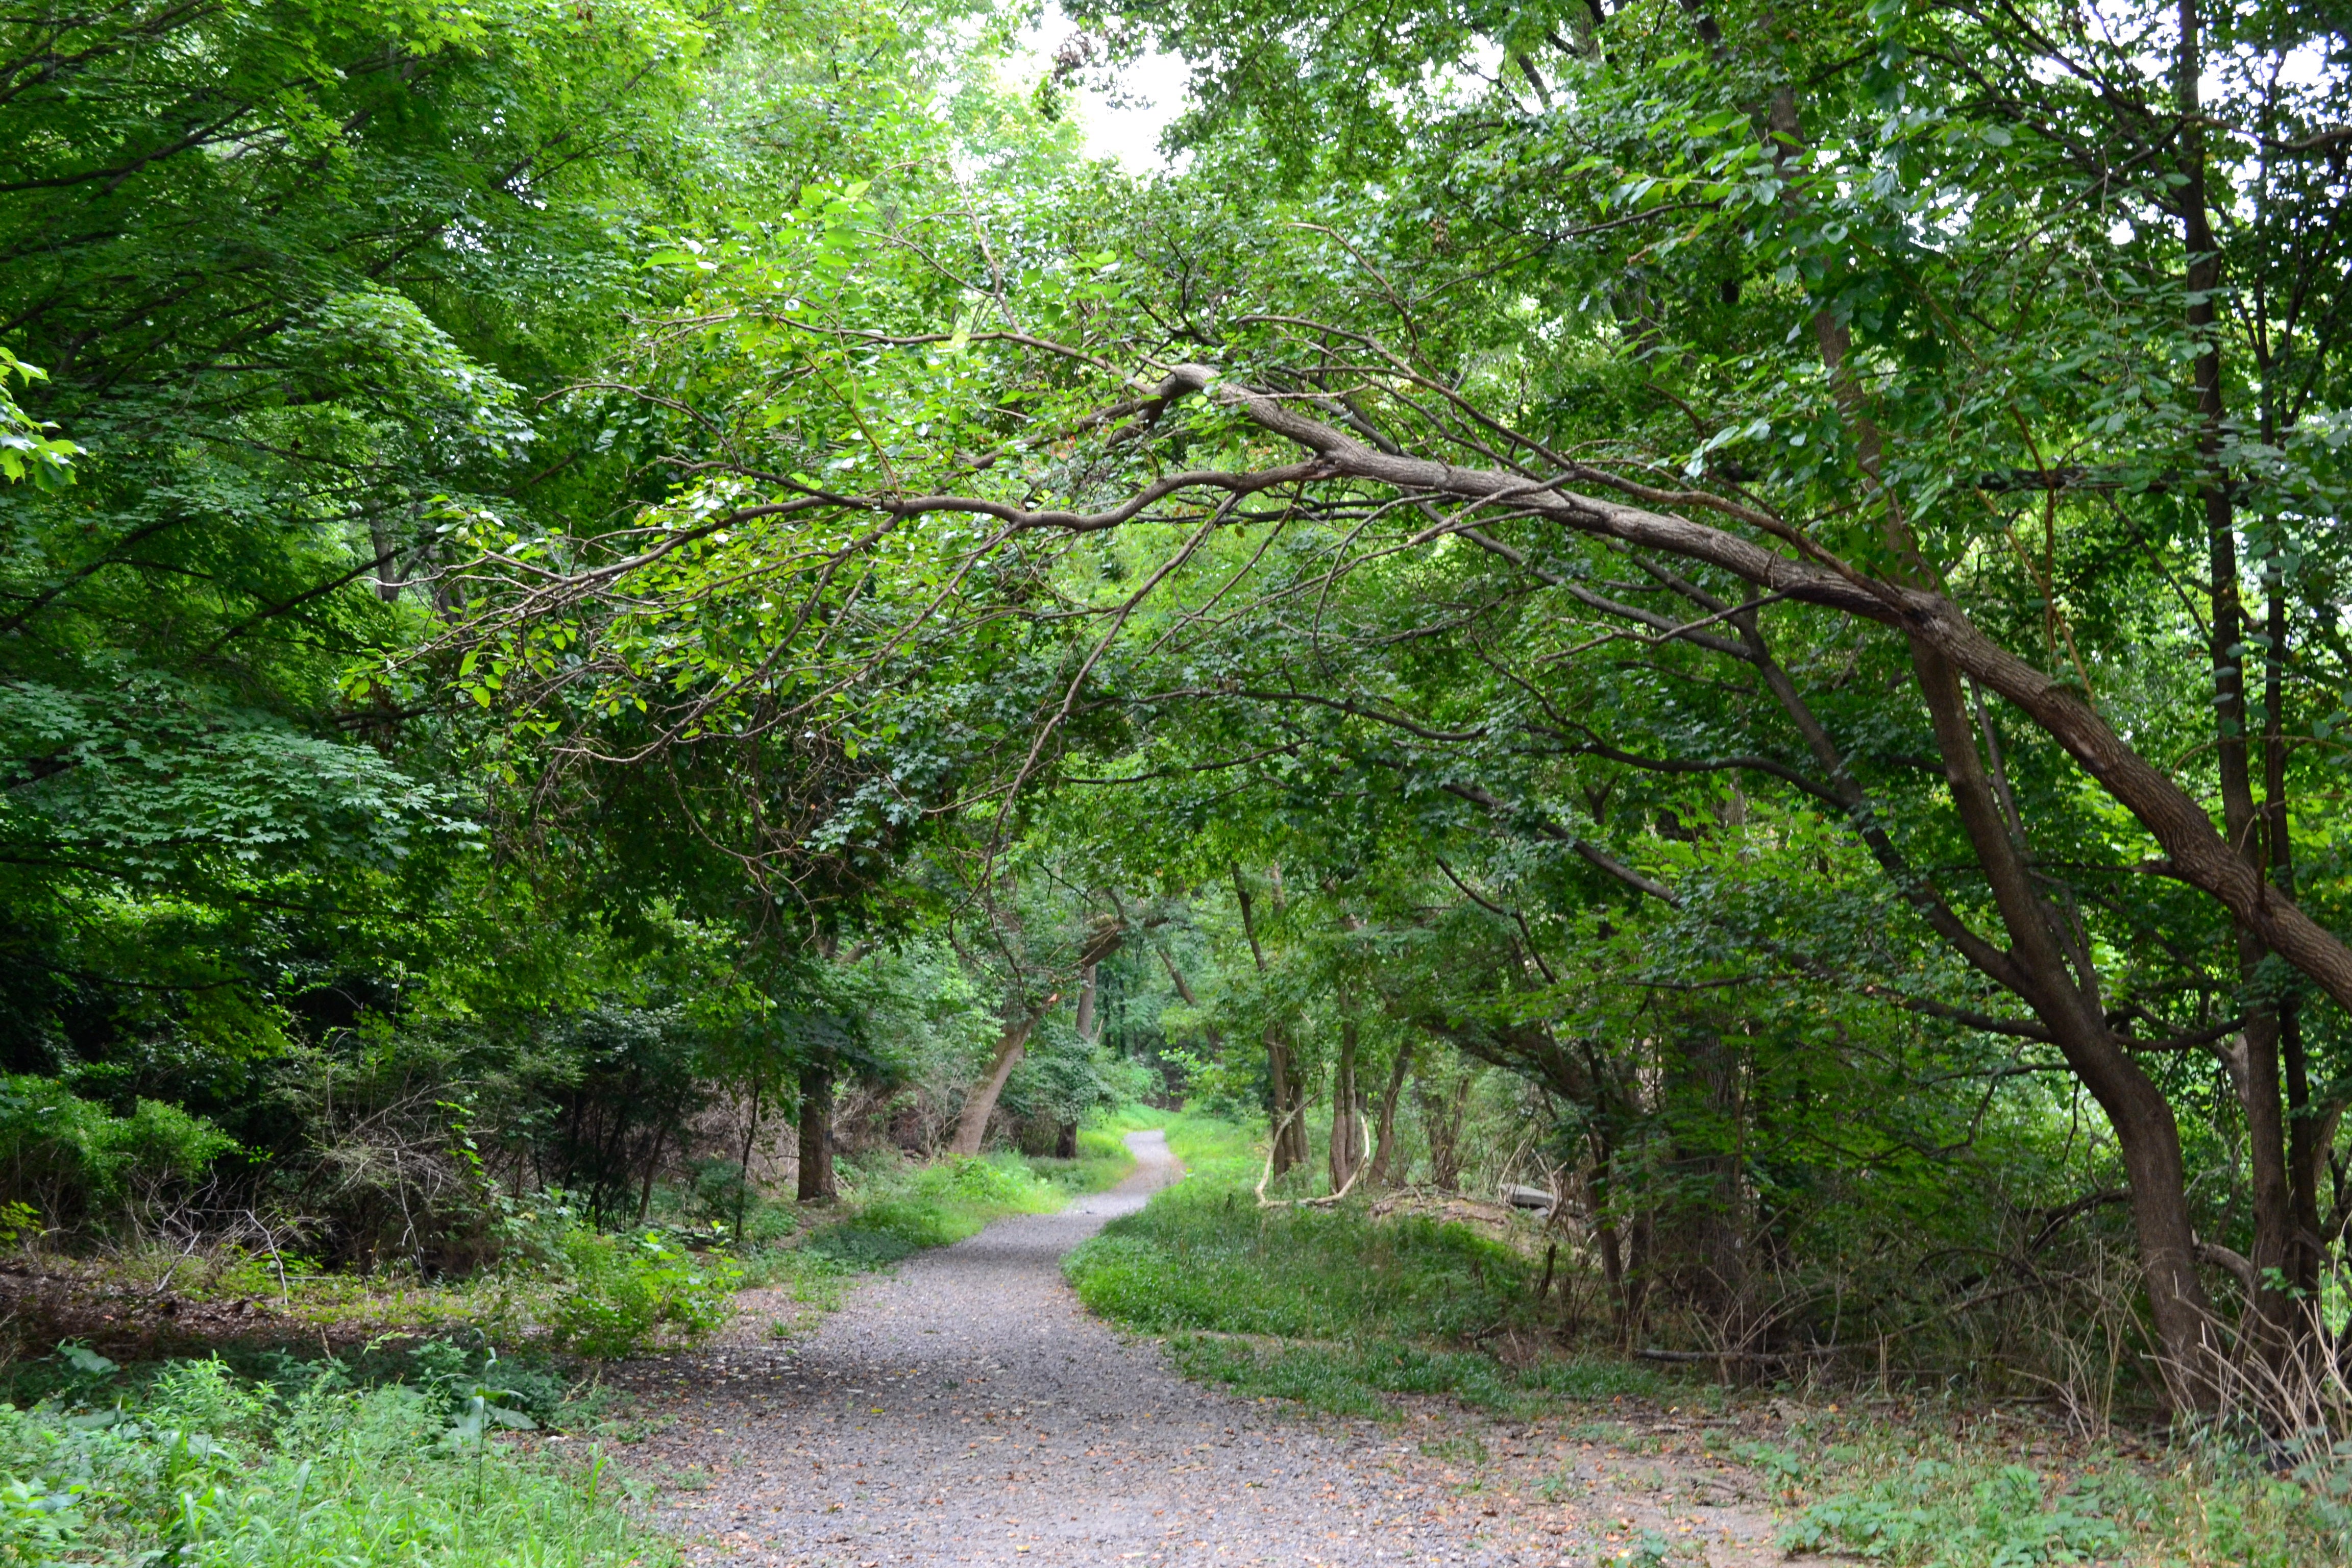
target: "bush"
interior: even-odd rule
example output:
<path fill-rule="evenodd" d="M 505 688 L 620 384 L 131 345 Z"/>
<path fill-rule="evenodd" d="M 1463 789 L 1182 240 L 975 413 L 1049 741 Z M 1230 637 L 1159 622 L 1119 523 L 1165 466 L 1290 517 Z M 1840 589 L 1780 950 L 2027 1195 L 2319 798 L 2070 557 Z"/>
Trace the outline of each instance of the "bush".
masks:
<path fill-rule="evenodd" d="M 688 1343 L 699 1341 L 724 1324 L 731 1310 L 731 1296 L 744 1271 L 733 1260 L 718 1254 L 695 1254 L 668 1243 L 654 1231 L 625 1237 L 582 1229 L 568 1234 L 562 1244 L 567 1279 L 555 1301 L 551 1326 L 558 1343 L 583 1355 L 602 1359 L 623 1357 L 645 1350 L 667 1330 Z"/>
<path fill-rule="evenodd" d="M 30 1204 L 53 1225 L 68 1225 L 102 1209 L 150 1203 L 163 1188 L 197 1180 L 214 1161 L 237 1146 L 212 1122 L 164 1103 L 141 1098 L 128 1117 L 116 1117 L 100 1104 L 80 1098 L 58 1080 L 34 1075 L 0 1075 L 0 1179 L 5 1179 L 6 1200 Z"/>

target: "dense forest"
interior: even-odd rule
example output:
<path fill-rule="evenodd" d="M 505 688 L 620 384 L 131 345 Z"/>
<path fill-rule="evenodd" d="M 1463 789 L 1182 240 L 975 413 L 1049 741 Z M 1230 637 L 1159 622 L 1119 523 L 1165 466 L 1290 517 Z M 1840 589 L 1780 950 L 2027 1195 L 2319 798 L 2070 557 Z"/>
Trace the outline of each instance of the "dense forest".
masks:
<path fill-rule="evenodd" d="M 1412 1186 L 1539 1202 L 1589 1299 L 1584 1343 L 1705 1366 L 1725 1382 L 1903 1377 L 2255 1436 L 2346 1435 L 2352 1322 L 2352 905 L 2347 426 L 2352 16 L 2339 6 L 1546 0 L 1520 5 L 1083 0 L 1049 19 L 980 3 L 37 0 L 0 19 L 0 1142 L 19 1241 L 59 1253 L 233 1246 L 367 1277 L 458 1278 L 499 1260 L 520 1205 L 782 1236 L 850 1170 L 1013 1148 L 1066 1158 L 1099 1110 L 1186 1102 L 1262 1129 L 1264 1203 Z M 1181 58 L 1191 88 L 1153 173 L 1088 156 L 1074 106 L 1142 57 Z"/>

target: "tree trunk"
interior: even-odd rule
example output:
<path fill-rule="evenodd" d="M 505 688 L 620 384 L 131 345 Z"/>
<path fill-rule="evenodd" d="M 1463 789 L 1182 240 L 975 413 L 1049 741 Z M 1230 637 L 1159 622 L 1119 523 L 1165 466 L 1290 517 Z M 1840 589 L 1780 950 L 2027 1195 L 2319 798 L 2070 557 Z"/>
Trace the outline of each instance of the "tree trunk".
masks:
<path fill-rule="evenodd" d="M 2266 874 L 2250 768 L 2244 660 L 2246 628 L 2231 478 L 2222 468 L 2227 418 L 2218 326 L 2223 262 L 2207 210 L 2205 136 L 2200 105 L 2203 49 L 2199 0 L 2179 0 L 2176 88 L 2181 117 L 2179 214 L 2188 261 L 2186 325 L 2200 347 L 2190 368 L 2199 416 L 2198 450 L 2205 471 L 2200 488 L 2209 549 L 2210 657 L 2216 756 L 2225 839 L 2257 876 Z M 2293 1304 L 2274 1283 L 2286 1278 L 2295 1236 L 2280 1082 L 2280 1021 L 2273 1009 L 2251 1009 L 2230 1065 L 2245 1119 L 2254 1226 L 2252 1259 L 2257 1286 L 2247 1305 L 2252 1338 L 2273 1358 L 2284 1347 Z M 2268 949 L 2260 933 L 2243 916 L 2234 921 L 2241 983 L 2251 987 Z"/>
<path fill-rule="evenodd" d="M 1443 1091 L 1421 1090 L 1419 1100 L 1430 1156 L 1432 1184 L 1443 1192 L 1458 1191 L 1461 1167 L 1459 1142 L 1469 1083 L 1465 1074 Z"/>
<path fill-rule="evenodd" d="M 1720 1343 L 1744 1348 L 1747 1328 L 1743 1310 L 1746 1290 L 1747 1198 L 1739 1154 L 1723 1134 L 1743 1125 L 1740 1064 L 1717 1026 L 1700 1022 L 1688 1029 L 1662 1064 L 1672 1145 L 1670 1159 L 1678 1174 L 1657 1238 L 1654 1272 L 1671 1281 L 1678 1297 L 1712 1323 Z"/>
<path fill-rule="evenodd" d="M 1265 1035 L 1269 1086 L 1269 1114 L 1274 1131 L 1274 1175 L 1277 1177 L 1307 1163 L 1307 1141 L 1305 1119 L 1307 1095 L 1282 1030 L 1270 1026 Z"/>
<path fill-rule="evenodd" d="M 1620 1345 L 1630 1345 L 1633 1338 L 1630 1305 L 1626 1286 L 1623 1254 L 1618 1231 L 1612 1221 L 1596 1221 L 1593 1229 L 1594 1240 L 1602 1266 L 1603 1278 L 1612 1314 L 1613 1339 Z"/>
<path fill-rule="evenodd" d="M 2071 1068 L 2105 1110 L 2115 1131 L 2128 1175 L 2142 1272 L 2167 1383 L 2177 1403 L 2200 1411 L 2214 1408 L 2223 1383 L 2215 1320 L 2196 1268 L 2196 1239 L 2189 1217 L 2177 1123 L 2168 1102 L 2106 1026 L 2088 954 L 2063 950 L 2060 914 L 2038 893 L 2023 853 L 1997 807 L 1953 666 L 1923 639 L 1913 639 L 1914 669 L 1930 716 L 1956 813 L 1985 874 L 2010 942 L 2011 987 L 2031 1005 Z"/>
<path fill-rule="evenodd" d="M 2298 999 L 2290 992 L 2277 1008 L 2281 1058 L 2287 1106 L 2287 1177 L 2292 1222 L 2286 1277 L 2305 1305 L 2297 1337 L 2308 1337 L 2320 1327 L 2316 1311 L 2326 1252 L 2318 1205 L 2318 1180 L 2326 1141 L 2318 1137 Z M 2274 559 L 2270 570 L 2265 659 L 2264 819 L 2269 867 L 2273 882 L 2285 896 L 2294 896 L 2295 878 L 2288 819 L 2283 679 L 2288 636 L 2284 573 Z"/>
<path fill-rule="evenodd" d="M 759 1131 L 764 1078 L 754 1074 L 746 1130 L 742 1142 L 733 1241 L 740 1245 L 742 1237 L 751 1186 L 750 1163 Z"/>
<path fill-rule="evenodd" d="M 1616 1339 L 1623 1343 L 1626 1333 L 1626 1302 L 1622 1241 L 1611 1206 L 1611 1187 L 1608 1174 L 1612 1158 L 1605 1141 L 1596 1133 L 1589 1136 L 1590 1157 L 1576 1175 L 1594 1250 L 1599 1258 Z"/>
<path fill-rule="evenodd" d="M 2294 1298 L 2279 1287 L 2292 1282 L 2296 1231 L 2280 1068 L 2281 1017 L 2273 1008 L 2250 1007 L 2231 1061 L 2232 1081 L 2239 1093 L 2245 1120 L 2253 1228 L 2252 1254 L 2257 1286 L 2242 1329 L 2260 1352 L 2273 1363 L 2287 1347 L 2296 1317 Z M 2254 984 L 2263 953 L 2260 939 L 2241 923 L 2237 930 L 2242 982 Z"/>
<path fill-rule="evenodd" d="M 1277 1179 L 1307 1160 L 1303 1085 L 1298 1082 L 1281 1026 L 1269 1024 L 1262 1036 L 1267 1060 L 1268 1113 L 1271 1131 L 1271 1179 Z M 1253 901 L 1238 864 L 1232 866 L 1232 875 L 1239 910 L 1256 973 L 1263 978 L 1269 968 L 1255 930 Z"/>
<path fill-rule="evenodd" d="M 1081 985 L 1076 1006 L 1076 1031 L 1080 1039 L 1090 1045 L 1095 1043 L 1098 1032 L 1097 1009 L 1097 965 L 1090 963 L 1084 965 L 1081 972 Z"/>
<path fill-rule="evenodd" d="M 971 1090 L 960 1116 L 957 1130 L 950 1144 L 950 1152 L 962 1157 L 980 1153 L 988 1123 L 1008 1079 L 1023 1057 L 1026 1041 L 1040 1014 L 1034 1009 L 1021 1009 L 1003 1026 L 989 1075 Z"/>
<path fill-rule="evenodd" d="M 372 501 L 363 508 L 367 530 L 375 552 L 374 573 L 377 596 L 386 605 L 397 602 L 403 587 L 397 563 L 397 542 L 391 526 L 384 517 L 380 503 Z"/>
<path fill-rule="evenodd" d="M 834 1165 L 833 1113 L 834 1075 L 830 1066 L 812 1064 L 803 1068 L 800 1077 L 801 1103 L 798 1128 L 798 1163 L 797 1200 L 803 1203 L 830 1203 L 837 1196 Z"/>
<path fill-rule="evenodd" d="M 1377 1142 L 1368 1175 L 1374 1184 L 1401 1184 L 1407 1172 L 1397 1167 L 1400 1153 L 1396 1137 L 1396 1112 L 1409 1069 L 1412 1050 L 1410 1038 L 1400 1041 L 1388 1084 L 1381 1102 L 1377 1128 Z"/>
<path fill-rule="evenodd" d="M 1328 1168 L 1331 1192 L 1338 1193 L 1349 1184 L 1363 1157 L 1361 1151 L 1361 1102 L 1356 1081 L 1359 1028 L 1351 1011 L 1343 1012 L 1340 1049 L 1335 1068 Z"/>
<path fill-rule="evenodd" d="M 660 1165 L 661 1156 L 667 1142 L 667 1128 L 658 1129 L 645 1171 L 636 1221 L 642 1226 L 649 1216 L 650 1193 Z"/>

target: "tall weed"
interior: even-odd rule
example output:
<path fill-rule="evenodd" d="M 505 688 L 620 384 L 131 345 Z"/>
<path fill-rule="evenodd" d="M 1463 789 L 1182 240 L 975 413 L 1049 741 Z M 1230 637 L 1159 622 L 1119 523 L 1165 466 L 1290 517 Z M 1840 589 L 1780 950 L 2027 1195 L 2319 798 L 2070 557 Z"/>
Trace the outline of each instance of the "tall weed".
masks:
<path fill-rule="evenodd" d="M 691 1253 L 653 1232 L 620 1237 L 581 1227 L 571 1232 L 562 1242 L 567 1279 L 553 1302 L 550 1326 L 556 1343 L 579 1354 L 600 1359 L 619 1358 L 643 1351 L 667 1331 L 690 1343 L 703 1339 L 724 1324 L 730 1313 L 732 1292 L 743 1278 L 743 1268 L 720 1253 Z"/>
<path fill-rule="evenodd" d="M 270 1568 L 528 1565 L 531 1568 L 660 1568 L 676 1561 L 674 1547 L 630 1514 L 597 1454 L 578 1464 L 517 1451 L 488 1436 L 496 1427 L 531 1425 L 478 1379 L 467 1391 L 429 1379 L 360 1388 L 340 1363 L 306 1366 L 283 1382 L 248 1383 L 216 1360 L 171 1362 L 142 1385 L 101 1373 L 75 1402 L 0 1406 L 0 1562 L 29 1563 L 72 1560 Z"/>

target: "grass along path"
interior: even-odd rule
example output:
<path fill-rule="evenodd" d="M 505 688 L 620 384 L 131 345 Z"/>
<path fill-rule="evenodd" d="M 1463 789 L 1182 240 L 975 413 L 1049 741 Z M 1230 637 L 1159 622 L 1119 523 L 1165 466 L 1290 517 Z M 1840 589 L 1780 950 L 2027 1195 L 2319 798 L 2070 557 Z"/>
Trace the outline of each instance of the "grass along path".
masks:
<path fill-rule="evenodd" d="M 2182 1447 L 2086 1445 L 2028 1411 L 1933 1395 L 1820 1394 L 1808 1402 L 1784 1389 L 1730 1392 L 1617 1358 L 1562 1352 L 1538 1295 L 1539 1258 L 1469 1228 L 1404 1216 L 1375 1220 L 1366 1207 L 1258 1210 L 1254 1194 L 1263 1147 L 1242 1130 L 1206 1118 L 1176 1117 L 1167 1134 L 1196 1176 L 1077 1248 L 1065 1266 L 1083 1301 L 1113 1321 L 1164 1336 L 1171 1360 L 1190 1374 L 1240 1392 L 1381 1422 L 1455 1465 L 1460 1485 L 1494 1496 L 1577 1501 L 1614 1489 L 1780 1505 L 1786 1546 L 1927 1568 L 2018 1568 L 2028 1563 L 2107 1563 L 2307 1568 L 2352 1561 L 2352 1487 L 2342 1470 L 2282 1474 L 2225 1442 Z M 1689 1514 L 1660 1524 L 1629 1510 L 1630 1526 L 1597 1557 L 1696 1562 Z"/>
<path fill-rule="evenodd" d="M 215 1358 L 124 1370 L 85 1348 L 60 1352 L 68 1381 L 31 1408 L 0 1403 L 0 1563 L 199 1563 L 217 1568 L 300 1568 L 327 1562 L 343 1568 L 665 1568 L 677 1561 L 675 1544 L 647 1525 L 597 1445 L 513 1435 L 536 1424 L 520 1411 L 509 1376 L 445 1345 L 406 1360 L 400 1382 L 369 1383 L 364 1368 L 340 1361 L 280 1359 L 267 1379 L 246 1378 Z"/>
<path fill-rule="evenodd" d="M 837 1217 L 821 1222 L 794 1244 L 755 1251 L 746 1260 L 744 1285 L 736 1299 L 736 1342 L 747 1323 L 770 1342 L 785 1343 L 814 1331 L 860 1279 L 927 1249 L 948 1246 L 977 1234 L 992 1222 L 1014 1215 L 1058 1213 L 1078 1197 L 1111 1189 L 1135 1171 L 1135 1161 L 1117 1130 L 1086 1127 L 1079 1133 L 1079 1156 L 1069 1161 L 1003 1154 L 859 1173 Z"/>
<path fill-rule="evenodd" d="M 121 1290 L 128 1266 L 69 1270 L 57 1304 L 107 1333 L 108 1348 L 151 1358 L 123 1365 L 77 1336 L 52 1353 L 0 1367 L 0 1563 L 171 1562 L 193 1564 L 520 1565 L 524 1568 L 662 1568 L 677 1561 L 676 1540 L 647 1524 L 605 1447 L 646 1430 L 646 1412 L 593 1387 L 572 1388 L 570 1369 L 539 1351 L 501 1362 L 478 1347 L 482 1317 L 509 1330 L 509 1344 L 560 1295 L 554 1279 L 522 1276 L 451 1286 L 383 1288 L 383 1282 L 293 1273 L 277 1310 L 254 1311 L 252 1297 L 278 1283 L 249 1267 L 182 1269 L 169 1316 L 125 1323 L 125 1301 L 161 1300 L 160 1290 Z M 1003 1215 L 1057 1211 L 1076 1195 L 1115 1184 L 1135 1163 L 1116 1134 L 1096 1131 L 1074 1161 L 986 1160 L 862 1170 L 851 1201 L 796 1247 L 754 1252 L 749 1261 L 768 1284 L 741 1297 L 759 1324 L 799 1323 L 887 1261 L 970 1236 Z M 210 1300 L 239 1296 L 247 1310 L 205 1310 Z M 177 1359 L 151 1359 L 166 1333 Z M 429 1336 L 446 1323 L 465 1346 Z"/>
<path fill-rule="evenodd" d="M 671 1419 L 634 1458 L 676 1483 L 664 1510 L 691 1561 L 841 1567 L 886 1563 L 1558 1563 L 1670 1552 L 1720 1567 L 1779 1562 L 1769 1513 L 1739 1497 L 1740 1477 L 1723 1462 L 1675 1453 L 1627 1454 L 1561 1425 L 1462 1423 L 1431 1410 L 1412 1426 L 1330 1416 L 1186 1380 L 1151 1341 L 1120 1334 L 1086 1311 L 1060 1275 L 1063 1257 L 1109 1220 L 1133 1213 L 1180 1172 L 1158 1130 L 1129 1134 L 1139 1168 L 1121 1187 L 1051 1215 L 1008 1217 L 964 1242 L 908 1258 L 891 1275 L 857 1287 L 803 1344 L 776 1346 L 745 1327 L 731 1342 L 625 1369 L 637 1411 Z"/>

